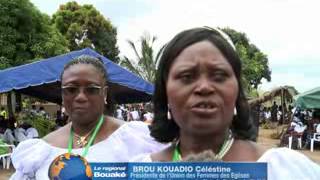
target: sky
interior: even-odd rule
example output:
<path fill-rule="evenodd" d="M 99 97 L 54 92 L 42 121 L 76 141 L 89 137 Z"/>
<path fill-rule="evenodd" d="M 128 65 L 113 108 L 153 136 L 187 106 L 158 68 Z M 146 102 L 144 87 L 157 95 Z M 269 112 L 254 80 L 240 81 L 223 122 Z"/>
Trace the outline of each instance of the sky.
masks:
<path fill-rule="evenodd" d="M 272 72 L 271 77 L 271 82 L 264 81 L 259 87 L 260 90 L 267 91 L 277 87 L 287 85 L 294 86 L 300 93 L 320 86 L 320 44 L 320 25 L 319 21 L 320 13 L 318 9 L 320 1 L 314 0 L 211 0 L 76 0 L 80 4 L 91 4 L 103 14 L 118 30 L 118 44 L 120 51 L 120 56 L 126 56 L 131 59 L 135 58 L 133 50 L 128 45 L 127 40 L 131 40 L 138 43 L 140 36 L 147 32 L 157 37 L 155 48 L 158 49 L 162 45 L 167 42 L 175 35 L 181 31 L 189 28 L 202 26 L 221 27 L 229 27 L 238 31 L 246 33 L 251 43 L 255 44 L 260 50 L 268 56 L 269 62 L 269 66 Z M 60 4 L 68 3 L 68 0 L 30 0 L 41 12 L 51 15 L 58 10 Z"/>

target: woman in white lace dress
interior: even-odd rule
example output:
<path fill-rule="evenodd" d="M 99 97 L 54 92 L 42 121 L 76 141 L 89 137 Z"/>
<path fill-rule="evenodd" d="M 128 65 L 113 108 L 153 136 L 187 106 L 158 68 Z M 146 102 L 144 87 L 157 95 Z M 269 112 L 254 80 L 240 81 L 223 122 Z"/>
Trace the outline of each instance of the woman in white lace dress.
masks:
<path fill-rule="evenodd" d="M 14 150 L 12 157 L 12 161 L 16 171 L 11 178 L 15 180 L 34 179 L 45 180 L 49 178 L 49 167 L 53 160 L 67 153 L 84 156 L 88 162 L 127 162 L 131 156 L 141 153 L 151 152 L 161 149 L 162 145 L 153 140 L 149 135 L 149 129 L 143 122 L 132 122 L 128 123 L 103 114 L 105 105 L 107 101 L 107 75 L 103 63 L 99 60 L 90 56 L 80 56 L 66 64 L 61 75 L 61 82 L 63 105 L 69 117 L 69 123 L 46 136 L 42 139 L 32 139 L 24 141 Z M 64 168 L 69 168 L 65 165 Z M 72 171 L 77 171 L 77 168 Z"/>
<path fill-rule="evenodd" d="M 268 179 L 320 179 L 320 167 L 302 154 L 285 148 L 265 150 L 255 143 L 257 135 L 256 130 L 249 116 L 249 107 L 242 87 L 241 74 L 241 62 L 231 41 L 221 30 L 204 27 L 191 29 L 182 32 L 175 36 L 167 45 L 163 52 L 159 65 L 155 83 L 154 106 L 154 119 L 151 129 L 151 134 L 157 141 L 165 143 L 172 142 L 172 145 L 159 152 L 136 157 L 132 161 L 180 161 L 192 154 L 200 153 L 210 149 L 215 155 L 215 159 L 232 162 L 268 162 Z"/>

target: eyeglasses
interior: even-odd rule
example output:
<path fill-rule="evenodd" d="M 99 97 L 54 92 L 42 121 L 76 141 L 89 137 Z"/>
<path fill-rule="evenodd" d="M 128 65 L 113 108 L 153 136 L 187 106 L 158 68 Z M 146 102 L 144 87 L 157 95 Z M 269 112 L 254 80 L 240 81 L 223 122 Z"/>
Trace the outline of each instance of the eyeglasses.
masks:
<path fill-rule="evenodd" d="M 83 91 L 86 95 L 91 96 L 97 95 L 101 94 L 101 89 L 103 89 L 107 87 L 105 86 L 103 87 L 95 85 L 85 86 L 80 86 L 66 85 L 68 86 L 63 86 L 61 87 L 63 95 L 68 96 L 75 96 L 79 94 L 80 93 L 80 89 L 83 89 Z"/>

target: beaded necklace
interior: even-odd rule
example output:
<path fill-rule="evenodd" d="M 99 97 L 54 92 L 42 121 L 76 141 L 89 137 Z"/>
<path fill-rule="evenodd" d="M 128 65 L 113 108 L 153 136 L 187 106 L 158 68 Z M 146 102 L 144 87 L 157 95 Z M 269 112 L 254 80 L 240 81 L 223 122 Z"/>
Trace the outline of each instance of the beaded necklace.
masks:
<path fill-rule="evenodd" d="M 234 141 L 234 139 L 231 132 L 230 131 L 228 136 L 224 141 L 224 142 L 219 151 L 215 156 L 215 159 L 222 159 L 230 149 Z M 177 142 L 173 153 L 172 162 L 181 161 L 181 159 L 182 159 L 180 150 L 179 146 L 180 144 L 178 140 Z"/>

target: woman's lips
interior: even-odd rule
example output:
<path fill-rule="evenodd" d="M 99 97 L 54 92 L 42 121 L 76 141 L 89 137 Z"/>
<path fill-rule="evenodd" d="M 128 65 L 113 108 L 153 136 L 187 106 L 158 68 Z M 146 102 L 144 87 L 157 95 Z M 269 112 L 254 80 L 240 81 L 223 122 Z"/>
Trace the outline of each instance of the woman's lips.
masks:
<path fill-rule="evenodd" d="M 200 116 L 211 116 L 215 114 L 217 112 L 218 108 L 216 107 L 207 107 L 195 106 L 197 107 L 192 107 L 191 110 L 191 112 Z"/>
<path fill-rule="evenodd" d="M 77 107 L 73 108 L 73 110 L 79 112 L 83 112 L 88 111 L 88 108 L 82 107 Z"/>

